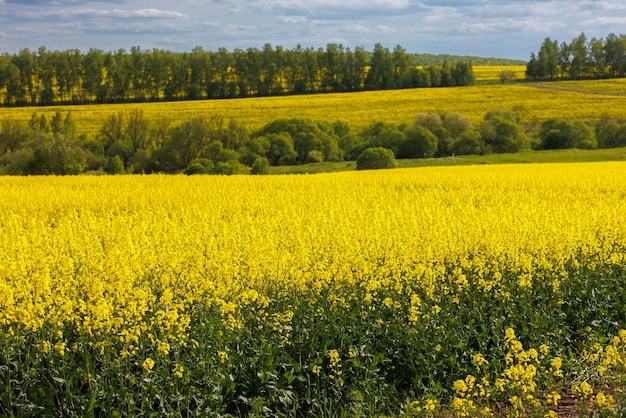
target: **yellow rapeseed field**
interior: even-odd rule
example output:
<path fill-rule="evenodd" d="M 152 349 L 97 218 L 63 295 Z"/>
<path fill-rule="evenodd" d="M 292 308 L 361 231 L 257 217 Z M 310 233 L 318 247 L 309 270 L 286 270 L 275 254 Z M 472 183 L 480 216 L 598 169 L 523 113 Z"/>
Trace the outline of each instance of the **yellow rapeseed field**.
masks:
<path fill-rule="evenodd" d="M 472 66 L 476 82 L 484 82 L 488 81 L 499 82 L 500 78 L 502 72 L 510 73 L 509 81 L 516 80 L 523 80 L 525 77 L 526 67 L 525 65 L 518 66 Z"/>
<path fill-rule="evenodd" d="M 196 176 L 0 177 L 0 352 L 5 395 L 0 396 L 0 415 L 25 414 L 28 402 L 62 413 L 68 393 L 95 409 L 141 415 L 160 410 L 177 417 L 202 406 L 205 412 L 238 414 L 264 405 L 271 411 L 296 411 L 320 414 L 352 407 L 390 413 L 408 397 L 404 413 L 429 414 L 455 398 L 450 407 L 460 415 L 490 414 L 490 397 L 506 400 L 517 412 L 551 405 L 541 390 L 563 380 L 562 370 L 574 364 L 594 365 L 586 371 L 600 377 L 623 369 L 626 356 L 626 332 L 617 333 L 624 324 L 623 278 L 626 253 L 626 163 L 584 163 L 576 164 L 512 165 L 409 169 L 285 176 Z M 394 386 L 398 397 L 376 405 L 365 402 L 382 381 Z M 596 408 L 613 407 L 615 399 L 604 397 L 594 403 Z M 581 357 L 560 363 L 572 349 Z M 44 387 L 47 396 L 28 387 Z"/>
<path fill-rule="evenodd" d="M 626 102 L 623 95 L 626 85 L 626 79 L 576 82 L 563 81 L 548 83 L 492 84 L 450 88 L 432 88 L 386 91 L 295 96 L 175 102 L 47 107 L 0 108 L 0 120 L 11 119 L 27 122 L 35 112 L 50 119 L 57 111 L 70 112 L 78 127 L 78 133 L 93 135 L 97 133 L 107 116 L 140 108 L 151 122 L 168 121 L 173 126 L 197 116 L 221 115 L 226 119 L 233 119 L 241 122 L 251 130 L 255 130 L 274 120 L 288 118 L 305 118 L 314 120 L 331 121 L 341 120 L 358 130 L 376 121 L 386 121 L 394 124 L 411 123 L 417 113 L 438 111 L 443 112 L 455 111 L 468 115 L 477 125 L 489 110 L 518 110 L 524 124 L 530 124 L 552 118 L 569 118 L 595 123 L 605 113 L 616 119 L 621 119 L 626 112 Z"/>

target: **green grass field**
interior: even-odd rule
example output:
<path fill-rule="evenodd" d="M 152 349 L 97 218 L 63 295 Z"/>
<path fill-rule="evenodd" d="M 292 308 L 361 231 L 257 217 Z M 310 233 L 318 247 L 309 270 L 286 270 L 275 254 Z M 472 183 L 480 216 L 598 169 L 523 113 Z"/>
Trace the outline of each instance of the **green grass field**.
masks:
<path fill-rule="evenodd" d="M 615 148 L 613 149 L 583 150 L 576 149 L 560 150 L 532 151 L 532 150 L 516 153 L 507 154 L 475 155 L 422 159 L 398 159 L 398 167 L 402 168 L 415 167 L 448 166 L 498 164 L 541 163 L 564 162 L 590 162 L 613 161 L 626 161 L 626 148 Z M 289 166 L 274 166 L 270 168 L 270 174 L 309 174 L 325 172 L 334 172 L 354 170 L 357 166 L 353 160 L 343 162 L 328 162 Z"/>

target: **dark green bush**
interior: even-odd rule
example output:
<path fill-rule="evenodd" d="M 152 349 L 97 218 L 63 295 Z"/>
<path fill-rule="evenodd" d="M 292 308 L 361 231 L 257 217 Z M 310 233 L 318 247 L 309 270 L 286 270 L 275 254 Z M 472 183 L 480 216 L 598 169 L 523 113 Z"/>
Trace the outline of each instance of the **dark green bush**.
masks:
<path fill-rule="evenodd" d="M 381 147 L 376 147 L 372 148 L 368 148 L 359 155 L 356 161 L 356 170 L 380 169 L 393 168 L 397 167 L 397 163 L 394 154 L 391 150 Z"/>
<path fill-rule="evenodd" d="M 270 164 L 268 159 L 264 157 L 257 157 L 254 161 L 251 167 L 251 174 L 269 174 L 269 172 Z"/>

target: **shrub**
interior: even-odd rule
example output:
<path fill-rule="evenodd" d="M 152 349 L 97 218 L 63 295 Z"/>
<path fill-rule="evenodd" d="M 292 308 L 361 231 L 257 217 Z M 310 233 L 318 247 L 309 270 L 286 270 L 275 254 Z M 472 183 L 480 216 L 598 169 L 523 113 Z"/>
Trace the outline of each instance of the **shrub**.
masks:
<path fill-rule="evenodd" d="M 106 168 L 106 172 L 109 174 L 124 174 L 125 172 L 124 164 L 120 156 L 119 155 L 115 155 L 110 159 Z"/>
<path fill-rule="evenodd" d="M 582 121 L 574 121 L 566 119 L 551 119 L 542 123 L 541 129 L 538 135 L 542 141 L 542 149 L 565 149 L 569 148 L 592 149 L 597 148 L 597 142 L 593 131 L 586 126 Z"/>
<path fill-rule="evenodd" d="M 218 174 L 228 175 L 241 174 L 248 174 L 250 169 L 236 160 L 228 160 L 230 161 L 220 162 L 215 166 L 215 173 Z"/>
<path fill-rule="evenodd" d="M 356 161 L 356 169 L 359 170 L 377 169 L 394 168 L 398 166 L 394 154 L 391 150 L 382 147 L 366 148 L 358 157 Z"/>
<path fill-rule="evenodd" d="M 477 155 L 482 154 L 484 146 L 481 136 L 479 132 L 475 130 L 471 130 L 464 133 L 452 143 L 451 148 L 452 153 L 458 155 Z"/>
<path fill-rule="evenodd" d="M 386 122 L 376 122 L 371 124 L 361 131 L 359 135 L 366 147 L 371 148 L 382 147 L 391 150 L 395 156 L 398 152 L 400 146 L 406 139 L 405 134 L 398 127 Z"/>
<path fill-rule="evenodd" d="M 313 150 L 308 153 L 305 163 L 316 163 L 323 162 L 324 160 L 324 153 L 318 150 Z"/>
<path fill-rule="evenodd" d="M 269 174 L 269 170 L 270 164 L 268 159 L 264 157 L 257 157 L 254 161 L 251 167 L 251 174 Z"/>
<path fill-rule="evenodd" d="M 486 148 L 486 152 L 503 153 L 513 153 L 525 149 L 530 148 L 530 138 L 525 135 L 523 128 L 520 124 L 519 118 L 516 113 L 511 111 L 505 112 L 494 110 L 489 112 L 485 115 L 484 120 L 479 129 Z"/>
<path fill-rule="evenodd" d="M 398 156 L 400 158 L 430 158 L 434 156 L 438 146 L 438 139 L 436 135 L 423 126 L 417 125 L 410 128 L 405 131 L 406 139 L 400 146 Z"/>
<path fill-rule="evenodd" d="M 184 171 L 184 174 L 188 175 L 203 174 L 211 174 L 215 171 L 215 167 L 214 162 L 210 160 L 205 158 L 196 158 L 190 163 Z"/>

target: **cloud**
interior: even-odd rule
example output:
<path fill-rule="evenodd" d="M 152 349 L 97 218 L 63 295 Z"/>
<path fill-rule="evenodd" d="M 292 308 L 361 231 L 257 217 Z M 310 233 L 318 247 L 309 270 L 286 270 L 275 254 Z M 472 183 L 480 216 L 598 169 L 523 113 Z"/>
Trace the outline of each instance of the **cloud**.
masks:
<path fill-rule="evenodd" d="M 590 37 L 604 37 L 610 33 L 622 33 L 626 22 L 626 3 L 607 0 L 583 0 L 575 2 L 559 0 L 375 0 L 365 2 L 358 0 L 204 0 L 112 0 L 0 0 L 0 29 L 8 35 L 0 40 L 0 51 L 14 52 L 26 47 L 35 48 L 44 43 L 50 49 L 78 48 L 86 51 L 91 47 L 113 50 L 139 44 L 148 48 L 173 46 L 178 50 L 189 50 L 200 44 L 206 49 L 262 47 L 265 43 L 291 48 L 298 44 L 308 47 L 323 47 L 330 42 L 339 42 L 348 47 L 362 46 L 369 50 L 378 42 L 391 48 L 399 44 L 410 52 L 451 53 L 526 58 L 548 37 L 568 42 L 582 32 Z"/>
<path fill-rule="evenodd" d="M 179 18 L 184 18 L 187 16 L 179 12 L 154 9 L 147 9 L 127 10 L 119 9 L 107 10 L 91 8 L 92 9 L 52 10 L 48 10 L 41 14 L 42 17 L 61 17 L 65 16 L 70 17 L 99 17 L 112 18 L 133 19 L 135 18 L 144 19 Z"/>
<path fill-rule="evenodd" d="M 299 24 L 304 23 L 308 20 L 306 16 L 279 16 L 278 15 L 277 20 L 282 23 L 295 24 Z"/>
<path fill-rule="evenodd" d="M 372 31 L 373 30 L 369 27 L 361 24 L 347 24 L 341 28 L 343 32 L 358 33 L 364 34 L 367 33 L 371 33 Z"/>
<path fill-rule="evenodd" d="M 626 16 L 600 16 L 592 19 L 588 19 L 583 22 L 585 26 L 626 26 Z M 605 34 L 608 35 L 608 33 Z"/>

